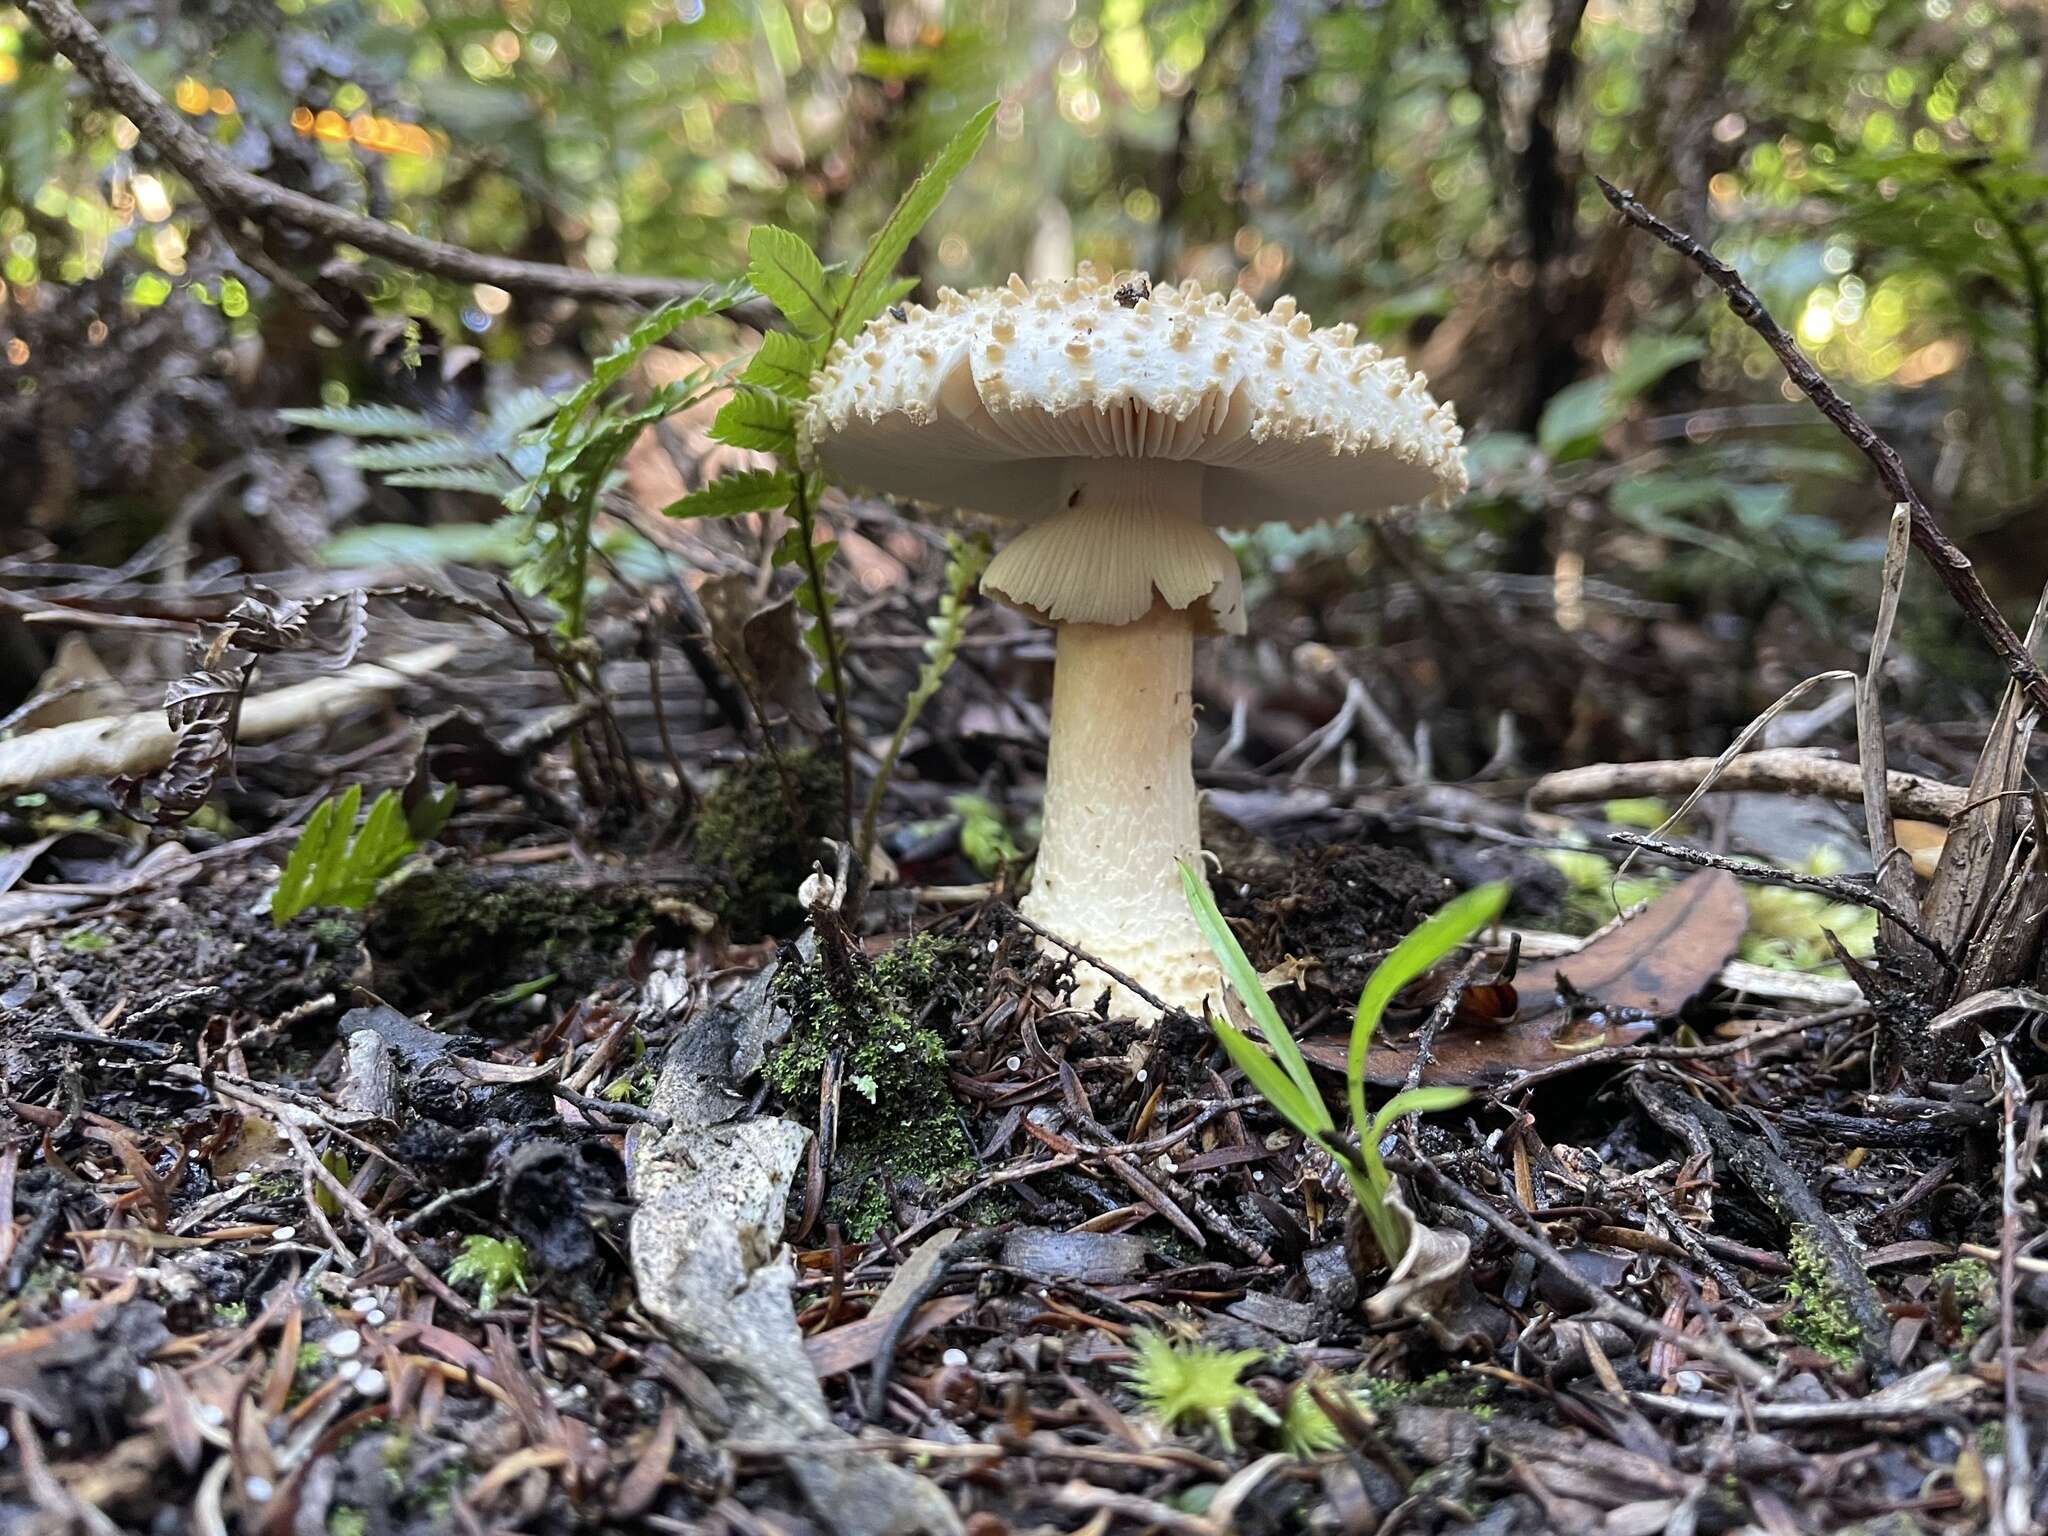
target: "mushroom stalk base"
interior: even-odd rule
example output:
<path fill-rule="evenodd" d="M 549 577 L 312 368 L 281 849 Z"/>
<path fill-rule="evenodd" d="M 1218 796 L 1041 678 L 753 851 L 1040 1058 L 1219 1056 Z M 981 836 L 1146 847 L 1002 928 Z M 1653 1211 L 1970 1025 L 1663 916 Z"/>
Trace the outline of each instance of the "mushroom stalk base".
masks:
<path fill-rule="evenodd" d="M 1201 1012 L 1204 996 L 1222 1000 L 1220 972 L 1184 899 L 1178 863 L 1203 871 L 1197 795 L 1192 772 L 1192 667 L 1195 614 L 1160 603 L 1138 621 L 1124 625 L 1068 624 L 1059 627 L 1043 829 L 1032 887 L 1020 906 L 1032 921 L 1140 981 L 1170 1004 Z M 1077 1001 L 1087 1005 L 1106 990 L 1114 1010 L 1150 1021 L 1157 1012 L 1091 966 L 1081 966 Z"/>

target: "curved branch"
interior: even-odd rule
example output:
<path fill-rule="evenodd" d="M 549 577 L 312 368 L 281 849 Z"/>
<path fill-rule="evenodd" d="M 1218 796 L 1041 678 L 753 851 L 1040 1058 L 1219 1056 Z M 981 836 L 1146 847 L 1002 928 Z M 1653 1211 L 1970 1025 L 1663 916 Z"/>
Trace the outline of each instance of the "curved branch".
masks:
<path fill-rule="evenodd" d="M 1738 273 L 1692 237 L 1653 215 L 1633 194 L 1596 175 L 1595 179 L 1606 200 L 1626 222 L 1648 233 L 1693 264 L 1722 294 L 1730 310 L 1762 338 L 1779 360 L 1787 376 L 1866 459 L 1895 503 L 1908 509 L 1912 544 L 1928 561 L 1954 601 L 2034 709 L 2048 717 L 2048 679 L 1979 581 L 1970 560 L 1946 533 L 1936 515 L 1916 489 L 1899 454 L 1823 376 Z"/>
<path fill-rule="evenodd" d="M 21 0 L 22 6 L 55 49 L 66 57 L 107 103 L 131 119 L 142 139 L 151 144 L 215 210 L 235 214 L 257 225 L 287 226 L 355 247 L 414 270 L 454 280 L 493 285 L 509 292 L 564 297 L 581 301 L 651 306 L 695 295 L 711 285 L 688 279 L 601 273 L 552 264 L 485 255 L 451 243 L 430 239 L 277 184 L 231 164 L 205 137 L 187 123 L 117 54 L 69 0 Z M 766 324 L 770 313 L 766 304 L 749 303 L 726 312 L 750 325 Z"/>

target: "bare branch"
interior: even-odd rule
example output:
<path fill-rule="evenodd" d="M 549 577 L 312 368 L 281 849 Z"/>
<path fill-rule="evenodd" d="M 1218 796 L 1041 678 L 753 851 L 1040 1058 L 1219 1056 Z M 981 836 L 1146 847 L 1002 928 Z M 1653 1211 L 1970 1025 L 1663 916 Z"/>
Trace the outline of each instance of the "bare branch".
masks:
<path fill-rule="evenodd" d="M 1716 768 L 1718 760 L 1705 757 L 1633 763 L 1597 764 L 1552 772 L 1536 780 L 1528 792 L 1528 804 L 1538 808 L 1639 796 L 1687 796 Z M 1809 794 L 1850 803 L 1864 793 L 1859 764 L 1796 748 L 1767 748 L 1733 757 L 1722 769 L 1713 786 L 1716 791 L 1755 791 Z M 1890 770 L 1885 779 L 1891 813 L 1946 824 L 1961 816 L 1970 802 L 1969 790 L 1901 770 Z"/>
<path fill-rule="evenodd" d="M 1893 500 L 1909 509 L 1913 545 L 1926 557 L 1951 595 L 2042 716 L 2048 717 L 2048 682 L 1976 576 L 1971 561 L 1949 537 L 1917 491 L 1899 455 L 1825 378 L 1732 266 L 1720 260 L 1692 237 L 1659 220 L 1631 193 L 1595 177 L 1606 199 L 1626 221 L 1645 231 L 1692 262 L 1724 295 L 1731 311 L 1769 344 L 1791 380 L 1870 462 Z"/>

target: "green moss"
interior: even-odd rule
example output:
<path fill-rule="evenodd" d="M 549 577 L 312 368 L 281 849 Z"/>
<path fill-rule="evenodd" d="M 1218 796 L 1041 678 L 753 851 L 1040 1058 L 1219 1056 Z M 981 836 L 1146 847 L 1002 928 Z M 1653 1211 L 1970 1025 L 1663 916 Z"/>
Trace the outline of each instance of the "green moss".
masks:
<path fill-rule="evenodd" d="M 362 932 L 379 966 L 381 991 L 399 1005 L 463 1006 L 549 971 L 568 985 L 583 988 L 619 974 L 621 953 L 655 917 L 648 891 L 618 882 L 586 887 L 515 871 L 450 866 L 423 871 L 381 893 Z"/>
<path fill-rule="evenodd" d="M 1938 1289 L 1945 1286 L 1952 1289 L 1962 1334 L 1965 1340 L 1973 1339 L 1990 1320 L 1989 1300 L 1993 1289 L 1993 1273 L 1985 1262 L 1971 1258 L 1960 1258 L 1937 1266 L 1931 1275 Z"/>
<path fill-rule="evenodd" d="M 329 914 L 314 919 L 310 925 L 309 932 L 318 952 L 325 957 L 339 954 L 355 946 L 361 931 L 360 921 L 353 917 Z"/>
<path fill-rule="evenodd" d="M 903 1185 L 926 1186 L 972 1164 L 972 1153 L 946 1082 L 944 1042 L 935 1031 L 916 1022 L 955 947 L 922 935 L 907 939 L 871 963 L 850 947 L 837 963 L 789 958 L 777 973 L 773 988 L 794 1021 L 790 1037 L 769 1059 L 765 1075 L 792 1104 L 815 1104 L 825 1066 L 836 1056 L 840 1064 L 839 1125 L 827 1214 L 857 1241 L 869 1238 L 890 1220 L 893 1191 Z"/>
<path fill-rule="evenodd" d="M 795 892 L 822 852 L 821 839 L 838 834 L 843 819 L 842 790 L 838 761 L 825 753 L 809 750 L 782 753 L 780 766 L 768 756 L 747 759 L 732 767 L 705 800 L 694 831 L 697 858 L 723 878 L 712 900 L 733 939 L 752 943 L 767 935 L 788 936 L 800 930 L 805 915 Z"/>
<path fill-rule="evenodd" d="M 330 1511 L 326 1526 L 328 1536 L 366 1536 L 369 1523 L 368 1512 L 350 1505 L 336 1505 Z"/>
<path fill-rule="evenodd" d="M 1370 1408 L 1378 1409 L 1428 1396 L 1433 1397 L 1454 1384 L 1451 1372 L 1444 1370 L 1418 1380 L 1407 1381 L 1381 1377 L 1361 1376 L 1350 1383 L 1351 1390 Z"/>
<path fill-rule="evenodd" d="M 1790 1247 L 1791 1275 L 1785 1283 L 1784 1294 L 1791 1307 L 1783 1322 L 1786 1332 L 1843 1370 L 1857 1364 L 1861 1334 L 1853 1314 L 1835 1282 L 1823 1254 L 1805 1228 L 1795 1229 Z"/>

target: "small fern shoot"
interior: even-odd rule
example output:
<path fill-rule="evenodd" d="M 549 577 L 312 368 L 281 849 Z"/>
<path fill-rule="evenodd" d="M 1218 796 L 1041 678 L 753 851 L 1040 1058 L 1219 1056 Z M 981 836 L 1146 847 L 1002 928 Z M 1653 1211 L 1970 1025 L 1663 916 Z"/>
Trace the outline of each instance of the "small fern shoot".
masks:
<path fill-rule="evenodd" d="M 908 735 L 957 658 L 970 607 L 968 602 L 992 553 L 983 538 L 950 535 L 943 593 L 936 612 L 927 620 L 928 637 L 924 645 L 924 661 L 869 788 L 858 836 L 856 858 L 863 868 L 872 853 L 882 799 Z"/>
<path fill-rule="evenodd" d="M 352 785 L 339 796 L 326 799 L 312 812 L 295 845 L 270 901 L 272 921 L 281 927 L 303 911 L 319 907 L 362 908 L 368 904 L 382 881 L 398 869 L 417 849 L 417 839 L 436 834 L 454 806 L 455 786 L 421 803 L 410 822 L 397 792 L 388 790 L 378 797 L 358 829 L 357 816 L 362 794 L 361 785 Z"/>
<path fill-rule="evenodd" d="M 816 510 L 825 485 L 822 476 L 798 463 L 796 423 L 812 379 L 836 340 L 845 339 L 917 284 L 897 276 L 896 265 L 987 137 L 997 108 L 992 102 L 965 123 L 903 195 L 852 271 L 828 267 L 799 234 L 774 226 L 757 226 L 748 235 L 748 282 L 780 312 L 790 329 L 767 334 L 736 379 L 709 432 L 713 438 L 728 445 L 777 456 L 775 471 L 748 470 L 714 481 L 665 508 L 668 517 L 691 518 L 785 511 L 792 525 L 775 550 L 775 562 L 800 573 L 795 602 L 806 618 L 802 639 L 822 665 L 830 687 L 841 743 L 843 808 L 850 829 L 855 815 L 852 763 L 847 746 L 848 686 L 833 628 L 833 603 L 823 575 L 836 546 L 816 536 Z"/>

